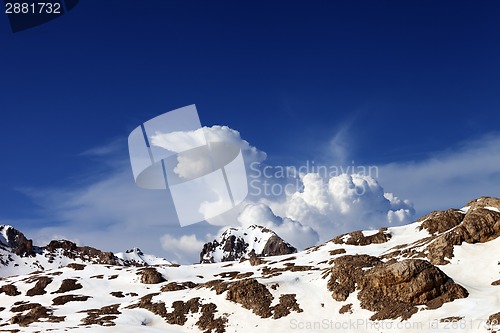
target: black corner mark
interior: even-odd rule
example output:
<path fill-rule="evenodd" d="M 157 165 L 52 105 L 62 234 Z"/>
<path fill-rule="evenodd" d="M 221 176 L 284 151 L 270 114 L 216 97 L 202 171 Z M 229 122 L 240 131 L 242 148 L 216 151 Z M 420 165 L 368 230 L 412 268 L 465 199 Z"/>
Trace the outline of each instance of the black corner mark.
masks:
<path fill-rule="evenodd" d="M 66 12 L 74 8 L 78 4 L 79 0 L 4 0 L 4 11 L 8 17 L 11 28 L 14 33 L 38 26 L 61 16 Z"/>

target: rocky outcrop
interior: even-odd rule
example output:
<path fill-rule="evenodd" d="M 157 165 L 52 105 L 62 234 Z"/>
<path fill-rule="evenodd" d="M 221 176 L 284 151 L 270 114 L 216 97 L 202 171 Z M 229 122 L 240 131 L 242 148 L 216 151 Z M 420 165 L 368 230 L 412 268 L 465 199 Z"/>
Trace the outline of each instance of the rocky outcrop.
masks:
<path fill-rule="evenodd" d="M 296 253 L 297 249 L 285 241 L 275 234 L 269 238 L 264 247 L 264 248 L 260 254 L 255 255 L 259 257 L 264 257 L 282 255 Z"/>
<path fill-rule="evenodd" d="M 114 305 L 105 306 L 99 309 L 92 309 L 81 312 L 87 312 L 87 317 L 82 319 L 82 325 L 92 325 L 109 326 L 113 326 L 115 325 L 114 321 L 121 312 L 118 309 L 120 304 L 112 304 Z"/>
<path fill-rule="evenodd" d="M 98 264 L 119 265 L 119 262 L 112 252 L 104 252 L 95 248 L 87 246 L 79 247 L 73 242 L 66 240 L 53 240 L 46 246 L 42 248 L 49 252 L 49 256 L 53 257 L 58 253 L 62 255 L 71 259 L 81 259 L 81 260 Z"/>
<path fill-rule="evenodd" d="M 188 319 L 187 315 L 201 314 L 196 324 L 197 327 L 207 333 L 224 333 L 226 327 L 227 319 L 224 315 L 216 317 L 217 307 L 214 303 L 208 303 L 204 304 L 200 302 L 200 297 L 192 298 L 186 301 L 174 301 L 171 306 L 173 310 L 169 312 L 164 302 L 152 302 L 152 297 L 159 295 L 155 293 L 143 296 L 139 303 L 128 307 L 129 309 L 142 308 L 147 310 L 165 319 L 166 322 L 173 325 L 184 325 Z"/>
<path fill-rule="evenodd" d="M 76 279 L 64 279 L 61 283 L 61 284 L 58 290 L 52 293 L 64 293 L 70 291 L 77 290 L 83 288 L 83 286 L 79 283 L 78 283 Z"/>
<path fill-rule="evenodd" d="M 272 314 L 270 307 L 273 297 L 269 291 L 265 286 L 254 279 L 245 279 L 240 281 L 235 282 L 228 285 L 226 299 L 241 304 L 244 308 L 252 310 L 257 315 L 263 318 L 269 318 Z"/>
<path fill-rule="evenodd" d="M 296 248 L 286 242 L 271 230 L 261 226 L 253 225 L 247 228 L 229 228 L 222 233 L 218 238 L 211 242 L 204 244 L 203 248 L 200 254 L 200 263 L 209 263 L 238 260 L 242 258 L 257 257 L 264 257 L 289 254 L 298 252 Z"/>
<path fill-rule="evenodd" d="M 0 287 L 0 294 L 4 293 L 9 296 L 16 296 L 21 294 L 18 290 L 16 286 L 11 284 L 7 284 Z"/>
<path fill-rule="evenodd" d="M 375 233 L 369 236 L 365 236 L 363 231 L 358 230 L 353 232 L 340 235 L 332 239 L 332 242 L 336 244 L 342 244 L 353 245 L 364 246 L 372 244 L 379 244 L 387 242 L 391 238 L 391 234 L 387 230 L 387 228 L 381 228 Z"/>
<path fill-rule="evenodd" d="M 0 233 L 4 236 L 2 240 L 0 237 L 0 243 L 10 248 L 11 252 L 12 252 L 22 257 L 35 255 L 34 249 L 32 240 L 28 240 L 23 233 L 12 227 L 7 225 L 0 225 Z"/>
<path fill-rule="evenodd" d="M 464 243 L 482 243 L 490 241 L 500 236 L 500 199 L 487 197 L 481 197 L 469 202 L 464 210 L 451 209 L 444 211 L 436 211 L 418 220 L 423 223 L 417 228 L 427 230 L 431 236 L 421 239 L 412 244 L 400 245 L 394 248 L 385 255 L 386 258 L 392 258 L 398 256 L 403 256 L 409 258 L 421 258 L 426 257 L 433 265 L 444 265 L 449 263 L 449 259 L 454 257 L 453 248 Z"/>
<path fill-rule="evenodd" d="M 141 275 L 141 283 L 146 284 L 157 284 L 165 281 L 165 280 L 161 274 L 155 268 L 149 267 L 148 268 L 142 269 L 140 273 Z"/>
<path fill-rule="evenodd" d="M 20 312 L 14 316 L 10 320 L 10 324 L 16 324 L 22 327 L 26 327 L 35 322 L 57 322 L 64 321 L 65 316 L 54 316 L 52 309 L 45 307 L 38 303 L 30 303 L 22 305 L 16 308 L 11 309 L 12 312 Z M 27 310 L 29 310 L 26 314 L 22 313 Z"/>
<path fill-rule="evenodd" d="M 444 303 L 467 297 L 468 293 L 465 288 L 453 282 L 447 275 L 427 261 L 418 259 L 381 264 L 370 270 L 364 275 L 359 284 L 360 291 L 358 297 L 363 308 L 377 312 L 371 318 L 372 320 L 395 319 L 399 317 L 406 320 L 417 311 L 416 305 L 425 305 L 429 308 L 438 308 Z"/>
<path fill-rule="evenodd" d="M 450 209 L 443 211 L 435 211 L 417 220 L 416 222 L 422 222 L 418 230 L 426 229 L 432 236 L 438 233 L 442 233 L 449 230 L 458 225 L 463 221 L 465 214 L 461 211 L 454 209 Z"/>
<path fill-rule="evenodd" d="M 400 319 L 409 319 L 417 310 L 416 305 L 425 305 L 429 308 L 436 308 L 455 299 L 467 297 L 468 293 L 465 289 L 452 281 L 447 275 L 427 261 L 418 259 L 409 259 L 401 261 L 382 262 L 379 258 L 366 255 L 345 255 L 334 260 L 327 287 L 332 293 L 332 297 L 338 301 L 345 301 L 352 292 L 359 289 L 358 298 L 362 308 L 376 312 L 370 319 L 375 320 L 402 318 Z"/>
<path fill-rule="evenodd" d="M 53 279 L 49 277 L 45 276 L 37 277 L 37 281 L 34 287 L 30 289 L 26 292 L 26 296 L 31 296 L 42 295 L 46 293 L 45 288 L 51 283 Z"/>

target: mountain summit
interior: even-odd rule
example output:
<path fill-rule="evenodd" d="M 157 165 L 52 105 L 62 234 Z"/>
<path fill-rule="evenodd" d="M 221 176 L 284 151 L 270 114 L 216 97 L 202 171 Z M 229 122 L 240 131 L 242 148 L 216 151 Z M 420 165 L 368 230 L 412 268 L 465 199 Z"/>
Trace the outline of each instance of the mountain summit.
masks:
<path fill-rule="evenodd" d="M 200 255 L 200 263 L 209 263 L 238 260 L 243 258 L 256 257 L 263 257 L 281 255 L 296 253 L 297 249 L 286 242 L 273 231 L 262 226 L 252 225 L 246 228 L 228 228 L 215 240 L 205 244 Z"/>

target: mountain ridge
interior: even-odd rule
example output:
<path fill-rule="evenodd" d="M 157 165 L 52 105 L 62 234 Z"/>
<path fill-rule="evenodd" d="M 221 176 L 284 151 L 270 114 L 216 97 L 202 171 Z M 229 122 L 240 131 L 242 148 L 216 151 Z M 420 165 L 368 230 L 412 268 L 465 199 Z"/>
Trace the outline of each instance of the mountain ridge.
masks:
<path fill-rule="evenodd" d="M 367 231 L 355 231 L 334 237 L 329 241 L 296 253 L 264 257 L 251 256 L 234 261 L 184 265 L 154 264 L 146 266 L 101 264 L 78 257 L 65 266 L 3 278 L 0 282 L 0 324 L 5 330 L 27 332 L 52 331 L 88 332 L 94 330 L 105 332 L 253 332 L 257 329 L 265 331 L 321 331 L 328 328 L 348 332 L 386 332 L 399 327 L 397 331 L 414 332 L 429 332 L 443 331 L 453 327 L 460 332 L 491 332 L 499 330 L 500 302 L 497 296 L 500 287 L 500 262 L 497 254 L 500 244 L 500 198 L 481 197 L 471 201 L 463 209 L 451 209 L 433 212 L 408 225 Z M 141 252 L 136 249 L 129 253 L 133 258 Z"/>

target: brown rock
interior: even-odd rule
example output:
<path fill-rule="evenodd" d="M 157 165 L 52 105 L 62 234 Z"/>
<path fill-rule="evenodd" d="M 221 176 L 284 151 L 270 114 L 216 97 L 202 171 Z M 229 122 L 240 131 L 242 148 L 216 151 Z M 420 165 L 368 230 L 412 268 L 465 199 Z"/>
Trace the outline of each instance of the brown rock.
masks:
<path fill-rule="evenodd" d="M 296 253 L 297 249 L 286 242 L 275 234 L 268 239 L 260 256 L 275 256 Z"/>
<path fill-rule="evenodd" d="M 34 287 L 27 291 L 26 296 L 31 296 L 42 295 L 46 293 L 45 289 L 47 285 L 51 283 L 53 279 L 49 277 L 45 276 L 37 277 L 37 281 Z"/>
<path fill-rule="evenodd" d="M 332 293 L 333 298 L 338 301 L 345 301 L 350 293 L 354 292 L 356 288 L 356 283 L 359 278 L 364 275 L 363 268 L 372 267 L 381 263 L 380 259 L 367 255 L 345 255 L 334 260 L 334 264 L 330 272 L 330 278 L 327 287 Z"/>
<path fill-rule="evenodd" d="M 350 304 L 343 305 L 339 310 L 339 314 L 343 314 L 347 313 L 351 314 L 353 313 L 352 308 L 352 303 L 348 303 Z"/>
<path fill-rule="evenodd" d="M 489 316 L 487 323 L 490 325 L 500 325 L 500 312 L 493 314 Z"/>
<path fill-rule="evenodd" d="M 125 296 L 122 291 L 118 291 L 114 292 L 111 292 L 110 294 L 115 297 L 120 298 L 124 298 Z"/>
<path fill-rule="evenodd" d="M 350 233 L 339 235 L 332 239 L 332 242 L 336 244 L 342 244 L 363 246 L 371 244 L 379 244 L 387 242 L 391 238 L 391 234 L 387 230 L 387 228 L 382 228 L 377 231 L 379 232 L 369 236 L 364 236 L 363 231 L 355 231 Z"/>
<path fill-rule="evenodd" d="M 261 264 L 265 262 L 260 258 L 256 256 L 251 256 L 249 259 L 249 261 L 251 266 L 256 266 Z"/>
<path fill-rule="evenodd" d="M 296 300 L 296 294 L 284 294 L 282 295 L 281 295 L 279 300 L 279 304 L 275 305 L 272 309 L 274 313 L 272 318 L 277 319 L 284 317 L 288 315 L 293 311 L 297 312 L 299 313 L 304 311 L 299 307 L 299 306 Z"/>
<path fill-rule="evenodd" d="M 252 310 L 257 315 L 263 318 L 269 318 L 272 314 L 270 307 L 273 297 L 267 288 L 255 279 L 251 278 L 230 283 L 227 289 L 227 294 L 226 299 L 241 304 L 244 308 Z"/>
<path fill-rule="evenodd" d="M 73 263 L 71 263 L 67 265 L 67 267 L 72 268 L 75 270 L 85 270 L 83 269 L 87 266 L 83 264 Z"/>
<path fill-rule="evenodd" d="M 432 264 L 447 264 L 449 259 L 453 258 L 453 246 L 460 245 L 464 242 L 470 243 L 487 242 L 496 238 L 500 235 L 500 213 L 479 207 L 468 211 L 461 223 L 452 230 L 436 237 L 432 240 L 427 248 L 429 252 L 427 256 Z"/>
<path fill-rule="evenodd" d="M 150 267 L 143 269 L 141 272 L 141 282 L 145 284 L 157 284 L 165 281 L 165 280 L 161 274 L 155 269 L 155 268 Z"/>
<path fill-rule="evenodd" d="M 12 227 L 8 226 L 2 226 L 2 228 L 7 228 L 4 230 L 7 237 L 7 246 L 10 247 L 12 252 L 22 257 L 30 256 L 34 256 L 35 254 L 32 240 L 27 239 L 24 234 Z"/>
<path fill-rule="evenodd" d="M 339 255 L 337 254 L 342 254 L 346 253 L 346 250 L 342 248 L 338 249 L 337 249 L 329 251 L 329 254 L 332 256 Z"/>
<path fill-rule="evenodd" d="M 90 296 L 76 295 L 63 295 L 57 297 L 52 300 L 54 306 L 55 305 L 63 305 L 69 302 L 76 301 L 81 301 L 79 302 L 86 301 L 90 298 Z"/>
<path fill-rule="evenodd" d="M 42 318 L 44 322 L 57 322 L 64 321 L 65 317 L 63 316 L 52 316 L 53 311 L 52 310 L 42 306 L 37 303 L 31 303 L 25 310 L 30 309 L 28 313 L 26 314 L 19 313 L 10 319 L 10 324 L 16 324 L 22 327 L 26 327 L 35 322 L 41 321 Z"/>
<path fill-rule="evenodd" d="M 105 306 L 99 309 L 91 309 L 79 312 L 86 312 L 88 316 L 81 320 L 83 325 L 93 325 L 108 326 L 112 326 L 117 325 L 112 321 L 121 313 L 118 309 L 120 304 L 112 304 L 114 305 Z"/>
<path fill-rule="evenodd" d="M 443 303 L 468 296 L 467 290 L 453 282 L 446 274 L 425 260 L 415 259 L 381 264 L 368 271 L 358 281 L 360 291 L 357 298 L 361 301 L 361 307 L 377 313 L 372 316 L 371 320 L 394 319 L 401 317 L 404 321 L 417 311 L 415 305 L 426 305 L 430 308 L 440 307 Z"/>
<path fill-rule="evenodd" d="M 215 318 L 215 314 L 217 311 L 217 305 L 211 303 L 201 305 L 201 312 L 202 314 L 196 324 L 199 328 L 205 332 L 210 333 L 208 332 L 224 333 L 227 320 L 224 316 Z"/>
<path fill-rule="evenodd" d="M 418 259 L 412 259 L 400 261 L 392 260 L 384 263 L 378 258 L 365 255 L 346 255 L 339 258 L 334 259 L 327 287 L 332 293 L 332 297 L 338 301 L 345 301 L 349 295 L 357 289 L 359 290 L 358 297 L 362 308 L 376 312 L 371 318 L 372 320 L 393 319 L 399 318 L 408 319 L 417 311 L 416 305 L 425 305 L 429 308 L 436 308 L 455 299 L 467 297 L 468 293 L 465 289 L 452 281 L 447 275 L 427 261 Z"/>
<path fill-rule="evenodd" d="M 4 293 L 9 296 L 16 296 L 21 294 L 15 285 L 10 284 L 8 285 L 4 285 L 1 287 L 0 288 L 0 294 L 3 293 Z"/>
<path fill-rule="evenodd" d="M 53 292 L 54 293 L 64 293 L 69 291 L 76 290 L 83 288 L 83 286 L 79 283 L 78 283 L 76 279 L 66 279 L 62 281 L 61 285 L 57 291 Z"/>
<path fill-rule="evenodd" d="M 424 221 L 419 228 L 419 230 L 425 229 L 432 235 L 438 233 L 442 233 L 455 227 L 463 221 L 465 214 L 461 212 L 454 209 L 449 209 L 445 211 L 435 211 L 417 220 L 417 222 Z"/>
<path fill-rule="evenodd" d="M 178 282 L 171 282 L 167 284 L 160 289 L 161 292 L 168 292 L 194 288 L 199 285 L 188 280 L 188 282 L 176 283 Z"/>

